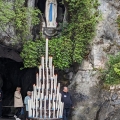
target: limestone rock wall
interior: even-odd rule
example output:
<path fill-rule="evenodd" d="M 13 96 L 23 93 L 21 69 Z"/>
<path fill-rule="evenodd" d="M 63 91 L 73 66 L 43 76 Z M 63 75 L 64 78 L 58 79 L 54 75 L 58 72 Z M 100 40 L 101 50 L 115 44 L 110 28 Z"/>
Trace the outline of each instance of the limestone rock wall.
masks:
<path fill-rule="evenodd" d="M 91 43 L 91 51 L 88 57 L 88 60 L 84 60 L 77 73 L 73 78 L 73 79 L 69 87 L 71 93 L 73 97 L 73 100 L 75 108 L 72 111 L 71 119 L 74 120 L 119 120 L 120 118 L 118 114 L 118 112 L 120 108 L 118 107 L 115 112 L 115 108 L 113 108 L 114 105 L 112 106 L 108 104 L 110 104 L 111 94 L 109 91 L 102 90 L 102 85 L 100 81 L 100 74 L 99 70 L 105 68 L 105 64 L 108 59 L 108 55 L 113 54 L 115 54 L 120 51 L 120 38 L 116 22 L 117 17 L 120 13 L 120 4 L 119 0 L 99 0 L 100 5 L 99 8 L 102 18 L 98 24 L 97 28 L 96 29 L 96 35 Z M 115 105 L 116 101 L 119 105 L 119 100 L 115 101 L 114 102 Z M 104 99 L 106 98 L 110 98 L 108 99 Z"/>
<path fill-rule="evenodd" d="M 14 25 L 10 23 L 8 24 L 7 24 L 4 30 L 0 29 L 0 43 L 4 45 L 12 47 L 11 46 L 15 49 L 18 50 L 20 50 L 22 46 L 21 40 L 18 40 L 16 30 Z M 30 34 L 29 37 L 28 35 L 26 39 L 32 39 L 33 37 L 32 32 L 31 19 L 28 19 L 29 27 Z M 35 7 L 35 0 L 34 1 L 32 0 L 27 0 L 27 7 Z M 9 2 L 14 4 L 14 0 L 8 0 L 10 1 L 6 1 L 4 2 Z"/>

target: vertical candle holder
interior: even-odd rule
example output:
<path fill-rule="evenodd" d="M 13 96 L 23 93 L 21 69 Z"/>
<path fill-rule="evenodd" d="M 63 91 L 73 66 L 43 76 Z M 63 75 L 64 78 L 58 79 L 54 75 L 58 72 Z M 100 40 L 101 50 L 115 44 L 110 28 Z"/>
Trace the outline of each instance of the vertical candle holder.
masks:
<path fill-rule="evenodd" d="M 64 103 L 61 102 L 60 84 L 61 83 L 57 83 L 57 75 L 54 75 L 54 67 L 52 63 L 53 58 L 50 56 L 48 59 L 48 39 L 46 39 L 46 52 L 45 56 L 46 60 L 44 60 L 44 56 L 42 57 L 41 58 L 41 65 L 39 67 L 39 71 L 36 75 L 36 85 L 33 85 L 33 89 L 31 98 L 28 102 L 28 112 L 29 118 L 34 119 L 43 120 L 41 119 L 47 120 L 51 119 L 54 120 L 61 119 L 63 117 L 63 113 Z"/>

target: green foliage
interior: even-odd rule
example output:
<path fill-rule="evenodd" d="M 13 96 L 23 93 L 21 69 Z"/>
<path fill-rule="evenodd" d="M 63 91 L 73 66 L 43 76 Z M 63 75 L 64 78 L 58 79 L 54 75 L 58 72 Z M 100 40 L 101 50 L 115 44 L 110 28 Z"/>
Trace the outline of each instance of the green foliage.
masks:
<path fill-rule="evenodd" d="M 118 25 L 118 30 L 120 35 L 120 15 L 118 15 L 117 20 L 118 21 L 116 21 Z"/>
<path fill-rule="evenodd" d="M 66 0 L 68 5 L 69 17 L 69 23 L 66 34 L 68 39 L 70 39 L 72 42 L 73 57 L 73 61 L 80 63 L 81 63 L 82 60 L 87 51 L 87 48 L 91 39 L 92 39 L 95 33 L 95 26 L 98 19 L 97 18 L 96 13 L 98 12 L 96 8 L 96 6 L 98 6 L 97 0 L 93 1 L 94 0 L 84 0 L 80 1 L 76 0 Z"/>
<path fill-rule="evenodd" d="M 110 56 L 110 58 L 108 64 L 108 68 L 105 72 L 105 84 L 111 84 L 109 85 L 118 84 L 120 83 L 120 52 L 119 54 L 114 56 Z"/>
<path fill-rule="evenodd" d="M 17 40 L 21 40 L 23 43 L 26 39 L 30 34 L 30 24 L 33 25 L 34 25 L 38 24 L 39 20 L 38 16 L 39 12 L 40 11 L 31 7 L 25 7 L 24 4 L 25 0 L 16 0 L 13 2 L 2 0 L 0 0 L 0 30 L 1 30 L 7 34 L 9 38 L 10 37 L 13 37 L 8 31 L 6 26 L 9 25 L 13 27 L 14 27 L 15 31 L 17 35 L 17 38 L 13 38 L 11 39 Z"/>
<path fill-rule="evenodd" d="M 72 48 L 71 50 L 72 46 L 72 43 L 70 39 L 67 39 L 64 35 L 59 38 L 53 38 L 53 39 L 49 41 L 49 55 L 52 55 L 53 57 L 53 62 L 55 66 L 61 69 L 63 69 L 69 67 L 69 66 L 72 62 L 72 58 L 71 60 L 72 56 L 71 57 L 72 53 Z"/>
<path fill-rule="evenodd" d="M 23 50 L 22 50 L 21 54 L 20 54 L 24 61 L 23 60 L 24 66 L 25 68 L 38 66 L 40 63 L 42 55 L 43 57 L 44 55 L 45 50 L 44 52 L 45 48 L 44 50 L 45 43 L 44 40 L 41 39 L 41 42 L 40 40 L 36 40 L 35 42 L 31 40 L 25 42 L 23 46 Z"/>
<path fill-rule="evenodd" d="M 52 38 L 52 40 L 49 40 L 49 55 L 53 56 L 53 64 L 57 67 L 61 69 L 63 69 L 70 66 L 73 62 L 81 63 L 81 62 L 88 51 L 87 48 L 92 38 L 94 37 L 95 33 L 95 27 L 99 17 L 99 13 L 97 9 L 98 5 L 98 4 L 97 0 L 66 0 L 64 1 L 67 6 L 68 14 L 68 23 L 66 27 L 63 27 L 62 33 L 61 36 Z M 24 59 L 24 63 L 25 67 L 27 67 L 37 65 L 38 62 L 36 61 L 35 65 L 26 55 L 27 55 L 27 49 L 28 51 L 33 49 L 29 48 L 29 45 L 25 45 L 21 54 L 22 58 Z M 37 50 L 35 48 L 36 56 L 38 56 L 39 59 L 42 53 L 42 55 L 46 54 L 43 52 L 45 51 L 43 47 L 45 47 L 45 40 L 40 40 L 39 47 L 40 51 L 42 46 L 42 48 L 43 48 L 41 52 L 38 52 L 41 54 L 37 54 Z M 31 53 L 33 52 L 28 53 L 33 55 L 31 56 L 34 56 L 35 55 Z M 37 60 L 36 57 L 34 57 L 33 58 Z M 37 42 L 39 41 L 34 41 Z M 35 45 L 37 44 L 32 44 Z M 33 48 L 35 47 L 34 45 Z M 31 64 L 33 63 L 34 65 Z M 24 56 L 23 54 L 24 52 Z M 29 61 L 31 62 L 28 62 Z"/>

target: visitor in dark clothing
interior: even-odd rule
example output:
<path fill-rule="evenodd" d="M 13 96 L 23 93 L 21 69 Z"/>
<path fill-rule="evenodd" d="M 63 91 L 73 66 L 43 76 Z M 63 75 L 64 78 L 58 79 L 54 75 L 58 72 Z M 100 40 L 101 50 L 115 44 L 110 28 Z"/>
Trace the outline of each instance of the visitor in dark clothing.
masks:
<path fill-rule="evenodd" d="M 64 87 L 63 90 L 62 94 L 61 92 L 62 96 L 61 101 L 64 102 L 63 116 L 63 120 L 68 120 L 69 115 L 70 111 L 70 108 L 74 108 L 73 107 L 71 96 L 69 92 L 68 93 L 68 88 L 66 87 Z"/>
<path fill-rule="evenodd" d="M 2 100 L 3 96 L 2 91 L 0 88 L 0 119 L 2 116 Z"/>

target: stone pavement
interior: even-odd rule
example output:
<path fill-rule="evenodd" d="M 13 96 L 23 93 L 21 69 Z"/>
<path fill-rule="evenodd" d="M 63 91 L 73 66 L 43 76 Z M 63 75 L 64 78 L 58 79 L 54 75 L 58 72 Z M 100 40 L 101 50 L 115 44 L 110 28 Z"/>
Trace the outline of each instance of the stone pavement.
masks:
<path fill-rule="evenodd" d="M 15 118 L 0 118 L 0 120 L 15 120 Z"/>

